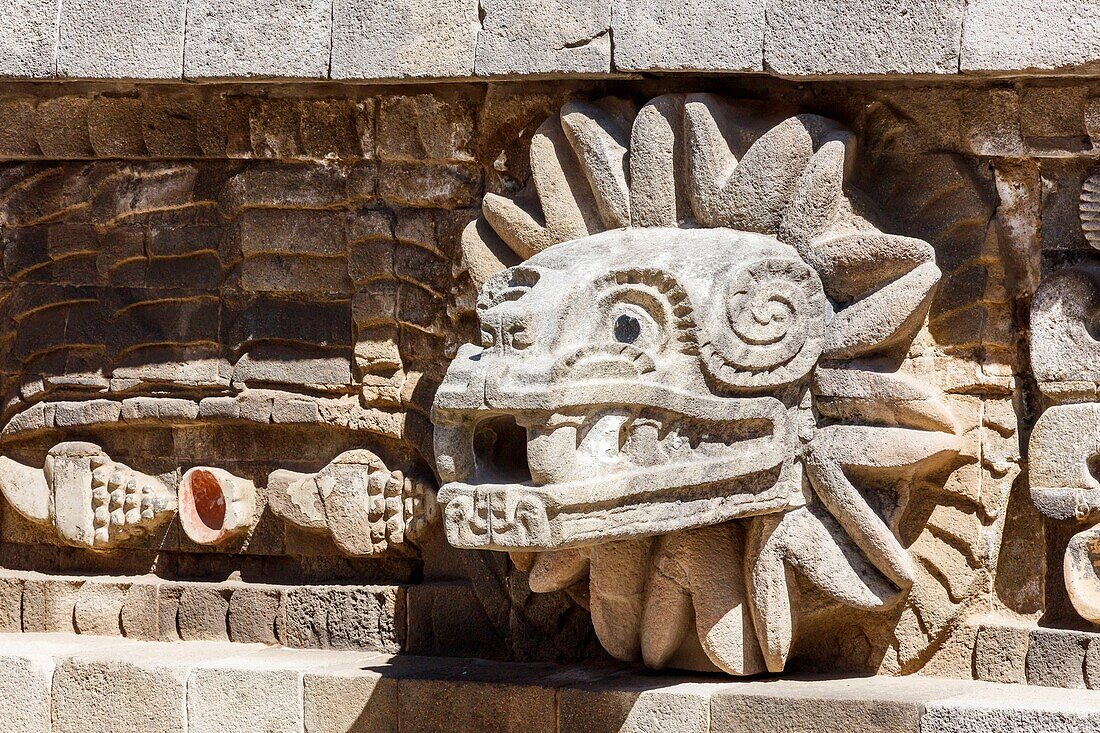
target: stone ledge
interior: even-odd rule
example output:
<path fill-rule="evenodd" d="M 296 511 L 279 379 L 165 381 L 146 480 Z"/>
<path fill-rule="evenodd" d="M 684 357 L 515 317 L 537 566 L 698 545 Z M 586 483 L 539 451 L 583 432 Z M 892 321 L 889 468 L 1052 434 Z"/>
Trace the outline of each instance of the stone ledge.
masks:
<path fill-rule="evenodd" d="M 767 72 L 786 77 L 989 74 L 1003 76 L 1042 74 L 1096 75 L 1100 70 L 1100 5 L 1072 0 L 871 0 L 855 4 L 816 0 L 613 0 L 609 3 L 592 0 L 421 0 L 412 3 L 386 0 L 137 0 L 12 0 L 0 22 L 0 40 L 6 52 L 0 62 L 0 77 L 31 79 L 269 79 L 377 81 L 579 76 L 600 76 L 636 72 Z"/>
<path fill-rule="evenodd" d="M 918 677 L 723 681 L 716 677 L 637 674 L 613 667 L 575 667 L 331 651 L 295 650 L 212 642 L 163 643 L 54 634 L 0 635 L 0 712 L 9 730 L 95 733 L 156 724 L 159 731 L 265 730 L 292 733 L 329 733 L 355 731 L 486 733 L 522 730 L 526 733 L 582 733 L 662 731 L 668 733 L 879 731 L 891 733 L 942 733 L 984 730 L 1082 731 L 1100 727 L 1100 693 Z"/>

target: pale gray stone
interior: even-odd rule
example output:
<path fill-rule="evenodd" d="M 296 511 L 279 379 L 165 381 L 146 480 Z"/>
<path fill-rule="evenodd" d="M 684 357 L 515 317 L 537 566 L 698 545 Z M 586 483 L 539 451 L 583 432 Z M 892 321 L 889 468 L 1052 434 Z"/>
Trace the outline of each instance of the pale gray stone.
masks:
<path fill-rule="evenodd" d="M 122 661 L 117 654 L 89 654 L 61 660 L 54 675 L 53 700 L 54 732 L 59 733 L 115 733 L 122 730 L 154 730 L 166 733 L 184 733 L 187 729 L 184 712 L 185 690 L 188 670 L 185 666 L 167 667 L 164 659 Z"/>
<path fill-rule="evenodd" d="M 65 0 L 61 5 L 58 56 L 58 75 L 67 77 L 90 78 L 179 79 L 183 74 L 184 0 Z"/>
<path fill-rule="evenodd" d="M 963 0 L 870 0 L 854 3 L 837 0 L 768 0 L 764 63 L 766 69 L 785 75 L 852 74 L 952 74 L 958 72 L 963 8 Z"/>
<path fill-rule="evenodd" d="M 482 30 L 478 37 L 475 70 L 478 75 L 559 73 L 608 73 L 611 67 L 611 3 L 594 0 L 484 0 L 479 4 L 483 13 Z"/>
<path fill-rule="evenodd" d="M 406 0 L 336 0 L 333 10 L 333 33 L 331 75 L 333 79 L 362 79 L 472 76 L 479 25 L 477 0 L 437 0 L 411 3 Z"/>
<path fill-rule="evenodd" d="M 50 697 L 55 661 L 48 653 L 29 652 L 21 654 L 0 654 L 0 719 L 5 730 L 22 733 L 50 733 L 52 729 L 51 706 Z"/>
<path fill-rule="evenodd" d="M 0 48 L 4 49 L 0 57 L 0 75 L 16 77 L 47 78 L 55 74 L 55 64 L 58 0 L 3 0 L 0 4 Z"/>
<path fill-rule="evenodd" d="M 968 0 L 962 43 L 961 71 L 966 72 L 990 72 L 1028 70 L 1055 71 L 1094 71 L 1096 62 L 1100 61 L 1100 4 L 1078 0 L 1015 0 L 1009 5 L 1002 0 Z"/>
<path fill-rule="evenodd" d="M 255 77 L 326 78 L 328 70 L 331 33 L 331 3 L 323 0 L 295 0 L 289 3 L 278 0 L 192 0 L 188 8 L 184 75 L 188 78 L 217 77 Z"/>
<path fill-rule="evenodd" d="M 262 669 L 244 667 L 197 668 L 193 670 L 187 683 L 187 733 L 223 733 L 227 731 L 264 731 L 268 733 L 298 733 L 302 728 L 302 715 L 299 700 L 299 672 L 289 669 Z"/>
<path fill-rule="evenodd" d="M 990 685 L 967 686 L 962 694 L 927 703 L 920 724 L 920 733 L 1014 733 L 1021 730 L 1030 733 L 1067 733 L 1073 731 L 1090 731 L 1100 729 L 1100 701 L 1094 693 L 1017 686 Z"/>
<path fill-rule="evenodd" d="M 662 0 L 621 0 L 613 5 L 614 67 L 621 71 L 680 71 L 693 70 L 716 71 L 759 71 L 763 69 L 765 0 L 684 0 L 677 2 Z"/>

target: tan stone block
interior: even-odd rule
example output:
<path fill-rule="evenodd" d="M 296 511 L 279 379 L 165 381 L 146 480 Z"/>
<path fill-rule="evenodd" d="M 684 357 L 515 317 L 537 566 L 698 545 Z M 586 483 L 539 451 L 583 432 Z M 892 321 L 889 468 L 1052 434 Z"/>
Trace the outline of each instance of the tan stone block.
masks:
<path fill-rule="evenodd" d="M 398 733 L 398 680 L 385 677 L 371 668 L 356 671 L 307 673 L 303 677 L 303 709 L 305 733 Z"/>
<path fill-rule="evenodd" d="M 121 613 L 129 587 L 129 583 L 117 583 L 98 581 L 87 581 L 76 594 L 74 616 L 77 633 L 105 636 L 122 636 Z"/>
<path fill-rule="evenodd" d="M 22 602 L 24 579 L 17 577 L 0 578 L 0 633 L 16 633 L 22 631 Z"/>
<path fill-rule="evenodd" d="M 125 637 L 147 641 L 156 641 L 160 639 L 160 621 L 158 597 L 158 582 L 135 582 L 130 585 L 123 602 L 121 613 L 122 628 Z"/>
<path fill-rule="evenodd" d="M 161 583 L 157 589 L 158 597 L 157 601 L 159 636 L 160 641 L 180 641 L 180 633 L 178 623 L 179 600 L 183 590 L 183 585 L 176 583 Z"/>
<path fill-rule="evenodd" d="M 125 730 L 154 730 L 166 733 L 183 733 L 187 730 L 184 709 L 188 670 L 186 666 L 168 667 L 151 660 L 123 661 L 111 655 L 90 655 L 61 660 L 54 675 L 53 700 L 54 732 L 59 733 L 114 733 Z"/>
<path fill-rule="evenodd" d="M 959 682 L 911 677 L 903 678 L 871 678 L 804 681 L 777 680 L 773 682 L 752 682 L 725 686 L 711 697 L 711 733 L 780 733 L 820 733 L 824 731 L 874 731 L 878 733 L 919 733 L 920 715 L 926 701 L 957 694 Z"/>
<path fill-rule="evenodd" d="M 1029 648 L 1030 629 L 1022 627 L 983 625 L 978 629 L 974 652 L 974 674 L 978 679 L 992 682 L 1013 683 L 1026 683 L 1025 662 Z"/>
<path fill-rule="evenodd" d="M 656 733 L 661 730 L 678 733 L 708 733 L 710 726 L 710 695 L 718 686 L 694 683 L 676 683 L 674 678 L 658 679 L 629 676 L 610 677 L 581 687 L 567 687 L 560 689 L 558 697 L 558 733 L 587 733 L 591 731 L 616 731 L 620 733 Z"/>
<path fill-rule="evenodd" d="M 920 733 L 965 733 L 969 732 L 1008 733 L 1025 732 L 1032 733 L 1060 733 L 1072 731 L 1091 731 L 1100 729 L 1100 703 L 1094 693 L 1077 691 L 1057 690 L 1015 685 L 1011 686 L 975 683 L 973 687 L 968 685 L 959 689 L 958 693 L 927 704 L 920 723 Z"/>
<path fill-rule="evenodd" d="M 68 579 L 28 579 L 24 585 L 23 600 L 23 631 L 75 633 L 74 614 L 76 596 L 84 581 Z"/>
<path fill-rule="evenodd" d="M 240 669 L 230 667 L 208 668 L 198 667 L 192 671 L 187 683 L 187 733 L 222 733 L 226 731 L 264 731 L 268 733 L 298 733 L 302 728 L 302 711 L 299 703 L 300 689 L 300 672 L 289 669 L 267 670 L 247 667 Z"/>

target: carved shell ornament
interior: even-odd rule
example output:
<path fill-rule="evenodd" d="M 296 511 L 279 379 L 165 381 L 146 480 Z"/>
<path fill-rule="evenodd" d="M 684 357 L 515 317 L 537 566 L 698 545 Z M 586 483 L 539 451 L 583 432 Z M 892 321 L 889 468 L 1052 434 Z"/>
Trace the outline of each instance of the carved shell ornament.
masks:
<path fill-rule="evenodd" d="M 889 608 L 903 599 L 915 580 L 913 562 L 865 477 L 879 475 L 921 476 L 956 462 L 961 445 L 954 417 L 937 391 L 899 373 L 883 370 L 882 355 L 904 353 L 920 329 L 940 273 L 929 243 L 878 230 L 866 199 L 845 181 L 856 144 L 853 135 L 831 120 L 809 114 L 779 119 L 705 95 L 667 95 L 636 108 L 617 98 L 568 104 L 539 128 L 530 146 L 535 197 L 515 201 L 488 193 L 481 218 L 463 233 L 466 268 L 482 290 L 477 306 L 483 344 L 462 346 L 437 394 L 433 415 L 442 487 L 438 497 L 449 541 L 456 546 L 510 552 L 535 591 L 566 590 L 589 606 L 597 636 L 612 656 L 653 666 L 720 670 L 739 675 L 784 669 L 808 599 L 868 610 Z"/>

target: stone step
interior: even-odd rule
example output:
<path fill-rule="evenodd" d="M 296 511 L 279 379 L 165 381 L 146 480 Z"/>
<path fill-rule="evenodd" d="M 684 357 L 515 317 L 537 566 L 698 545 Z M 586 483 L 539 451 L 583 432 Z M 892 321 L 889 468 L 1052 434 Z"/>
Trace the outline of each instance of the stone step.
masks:
<path fill-rule="evenodd" d="M 1100 730 L 1100 692 L 918 677 L 884 677 L 731 681 L 725 678 L 636 672 L 620 668 L 498 663 L 480 660 L 402 656 L 331 650 L 305 650 L 205 641 L 167 643 L 95 636 L 0 633 L 0 717 L 7 732 L 173 731 L 193 733 L 265 731 L 276 733 L 488 733 L 520 731 L 527 733 L 746 733 L 955 733 L 1026 730 L 1041 733 Z"/>

